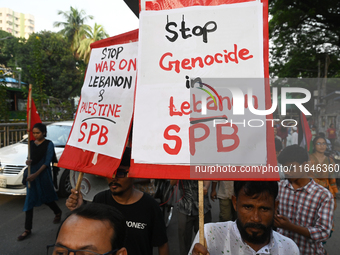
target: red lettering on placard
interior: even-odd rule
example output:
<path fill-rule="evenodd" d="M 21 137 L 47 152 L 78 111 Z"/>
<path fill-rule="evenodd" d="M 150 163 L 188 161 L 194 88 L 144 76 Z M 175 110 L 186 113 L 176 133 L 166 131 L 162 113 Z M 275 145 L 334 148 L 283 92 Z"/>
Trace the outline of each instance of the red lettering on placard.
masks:
<path fill-rule="evenodd" d="M 173 103 L 173 98 L 171 95 L 170 99 L 170 103 L 169 108 L 170 112 L 170 116 L 176 116 L 174 115 L 181 116 L 183 115 L 182 112 L 178 112 L 176 109 L 176 108 Z"/>
<path fill-rule="evenodd" d="M 176 155 L 178 154 L 180 150 L 182 145 L 182 141 L 180 137 L 175 135 L 170 135 L 169 132 L 170 130 L 174 130 L 177 134 L 180 130 L 180 127 L 177 125 L 169 125 L 165 130 L 163 135 L 165 139 L 170 140 L 174 140 L 175 142 L 175 146 L 176 147 L 172 148 L 168 145 L 169 144 L 163 143 L 163 148 L 168 154 L 172 155 Z"/>
<path fill-rule="evenodd" d="M 101 128 L 98 140 L 98 143 L 96 144 L 101 145 L 105 145 L 108 141 L 108 136 L 107 138 L 108 131 L 109 131 L 107 127 L 103 125 Z M 104 139 L 103 141 L 101 140 Z"/>
<path fill-rule="evenodd" d="M 115 71 L 114 67 L 115 63 L 115 61 L 110 61 L 110 71 Z"/>
<path fill-rule="evenodd" d="M 85 134 L 82 130 L 82 129 L 84 126 L 86 131 L 87 127 L 87 123 L 85 122 L 81 124 L 80 128 L 80 132 L 82 136 L 82 137 L 78 139 L 78 142 L 82 142 L 84 140 L 85 136 Z"/>
<path fill-rule="evenodd" d="M 196 146 L 196 142 L 200 142 L 204 140 L 209 136 L 210 132 L 210 130 L 208 126 L 202 123 L 198 123 L 189 127 L 189 137 L 190 151 L 191 155 L 194 155 L 196 151 L 195 144 Z M 197 128 L 202 128 L 204 131 L 205 132 L 203 136 L 195 138 L 195 129 L 199 129 Z"/>
<path fill-rule="evenodd" d="M 98 125 L 96 124 L 91 124 L 91 126 L 87 141 L 87 145 L 88 144 L 92 136 L 96 135 L 99 131 L 100 129 Z"/>
<path fill-rule="evenodd" d="M 239 146 L 240 140 L 238 134 L 237 136 L 238 128 L 236 125 L 232 125 L 229 123 L 225 123 L 227 124 L 220 124 L 216 125 L 216 134 L 217 148 L 217 152 L 229 152 L 234 150 Z M 231 127 L 235 130 L 234 131 L 232 134 L 223 134 L 222 131 L 222 127 Z M 233 140 L 234 142 L 232 145 L 228 146 L 223 146 L 223 140 Z"/>
<path fill-rule="evenodd" d="M 120 112 L 122 112 L 118 109 L 123 105 L 116 105 L 116 108 L 114 113 L 114 117 L 120 117 L 120 116 L 116 114 Z"/>
<path fill-rule="evenodd" d="M 189 58 L 185 58 L 181 60 L 173 59 L 173 55 L 170 51 L 165 53 L 160 57 L 159 64 L 160 68 L 166 71 L 170 71 L 174 70 L 176 73 L 180 73 L 180 71 L 184 69 L 186 70 L 190 70 L 197 67 L 203 68 L 205 66 L 210 66 L 214 64 L 232 63 L 239 64 L 239 60 L 246 61 L 254 57 L 253 55 L 249 55 L 249 50 L 245 48 L 238 50 L 238 45 L 234 43 L 234 48 L 232 51 L 222 50 L 222 53 L 218 52 L 214 54 L 209 54 L 205 56 L 201 56 Z"/>

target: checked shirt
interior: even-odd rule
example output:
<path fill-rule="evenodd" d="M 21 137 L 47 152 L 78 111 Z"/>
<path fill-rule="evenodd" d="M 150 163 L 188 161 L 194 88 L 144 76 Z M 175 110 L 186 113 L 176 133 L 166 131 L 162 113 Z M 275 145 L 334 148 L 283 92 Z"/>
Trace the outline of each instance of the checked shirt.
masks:
<path fill-rule="evenodd" d="M 299 248 L 302 255 L 307 254 L 305 255 L 324 254 L 325 252 L 322 242 L 328 239 L 332 227 L 334 203 L 332 195 L 327 189 L 317 184 L 312 179 L 309 183 L 303 187 L 295 190 L 288 180 L 279 181 L 279 193 L 278 197 L 279 201 L 279 214 L 288 217 L 292 223 L 308 228 L 311 238 L 308 238 L 296 233 L 282 229 L 278 229 L 278 232 L 294 240 Z"/>

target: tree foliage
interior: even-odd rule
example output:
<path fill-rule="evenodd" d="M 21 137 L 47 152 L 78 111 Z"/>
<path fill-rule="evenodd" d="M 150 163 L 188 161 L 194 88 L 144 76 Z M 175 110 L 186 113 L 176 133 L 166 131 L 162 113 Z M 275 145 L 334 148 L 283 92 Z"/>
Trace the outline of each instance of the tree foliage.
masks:
<path fill-rule="evenodd" d="M 71 6 L 69 11 L 65 11 L 65 12 L 60 10 L 58 11 L 58 15 L 62 15 L 62 17 L 67 21 L 61 22 L 55 22 L 54 25 L 56 27 L 63 27 L 63 29 L 59 32 L 66 37 L 69 42 L 71 42 L 71 46 L 73 51 L 76 52 L 79 47 L 81 40 L 85 38 L 85 33 L 84 26 L 87 19 L 93 19 L 93 16 L 89 15 L 86 15 L 85 11 L 83 10 L 79 10 Z"/>
<path fill-rule="evenodd" d="M 21 59 L 19 63 L 22 68 L 22 80 L 33 85 L 34 90 L 33 91 L 41 96 L 42 101 L 44 96 L 46 98 L 52 96 L 63 100 L 67 100 L 72 97 L 80 94 L 82 83 L 83 74 L 77 65 L 77 62 L 70 48 L 70 45 L 62 35 L 44 30 L 43 32 L 32 34 L 29 38 L 26 43 L 21 46 L 18 56 Z"/>
<path fill-rule="evenodd" d="M 91 50 L 90 45 L 92 43 L 106 38 L 109 36 L 105 31 L 104 27 L 95 23 L 95 24 L 92 30 L 92 27 L 88 25 L 84 25 L 85 37 L 80 43 L 80 45 L 77 51 L 78 54 L 79 52 L 79 57 L 84 60 L 85 63 L 88 64 Z"/>
<path fill-rule="evenodd" d="M 304 1 L 288 0 L 269 0 L 269 11 L 271 18 L 269 25 L 269 32 L 272 43 L 270 51 L 271 55 L 271 62 L 270 71 L 272 76 L 282 77 L 300 77 L 307 78 L 318 77 L 318 68 L 320 65 L 320 77 L 328 76 L 329 77 L 340 77 L 340 62 L 339 58 L 340 48 L 340 2 L 333 0 L 308 0 Z"/>

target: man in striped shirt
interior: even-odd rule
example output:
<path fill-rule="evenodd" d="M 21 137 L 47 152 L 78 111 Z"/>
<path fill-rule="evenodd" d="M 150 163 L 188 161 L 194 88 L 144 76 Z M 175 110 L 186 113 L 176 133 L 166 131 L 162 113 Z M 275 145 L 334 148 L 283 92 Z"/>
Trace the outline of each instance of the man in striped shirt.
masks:
<path fill-rule="evenodd" d="M 296 144 L 285 148 L 278 157 L 278 161 L 283 165 L 286 177 L 289 180 L 284 180 L 279 183 L 279 196 L 278 194 L 279 205 L 278 210 L 279 214 L 275 216 L 275 226 L 279 228 L 278 232 L 294 240 L 300 250 L 301 255 L 327 254 L 321 242 L 328 240 L 332 227 L 334 202 L 331 194 L 328 190 L 314 182 L 313 179 L 308 178 L 308 171 L 310 171 L 308 163 L 309 158 L 306 150 Z"/>

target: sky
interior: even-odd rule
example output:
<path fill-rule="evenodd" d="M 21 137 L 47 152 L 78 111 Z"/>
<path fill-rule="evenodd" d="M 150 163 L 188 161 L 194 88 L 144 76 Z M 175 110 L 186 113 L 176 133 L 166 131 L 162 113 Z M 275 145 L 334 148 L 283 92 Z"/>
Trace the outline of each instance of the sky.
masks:
<path fill-rule="evenodd" d="M 95 22 L 103 26 L 108 34 L 112 36 L 133 30 L 138 28 L 138 19 L 128 7 L 123 0 L 64 0 L 13 0 L 9 1 L 2 1 L 6 3 L 0 4 L 0 7 L 9 8 L 16 12 L 34 15 L 35 21 L 35 32 L 46 30 L 57 32 L 63 28 L 54 28 L 52 24 L 56 21 L 65 21 L 62 16 L 57 14 L 59 10 L 64 11 L 69 11 L 71 6 L 79 10 L 83 10 L 87 13 L 85 14 L 94 16 L 94 20 L 87 20 L 86 24 L 93 26 Z"/>

